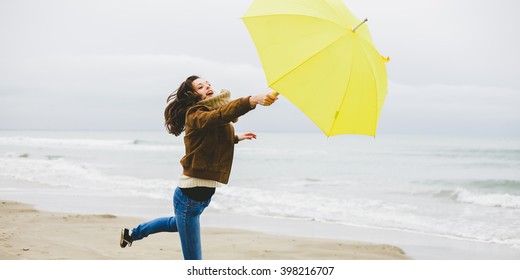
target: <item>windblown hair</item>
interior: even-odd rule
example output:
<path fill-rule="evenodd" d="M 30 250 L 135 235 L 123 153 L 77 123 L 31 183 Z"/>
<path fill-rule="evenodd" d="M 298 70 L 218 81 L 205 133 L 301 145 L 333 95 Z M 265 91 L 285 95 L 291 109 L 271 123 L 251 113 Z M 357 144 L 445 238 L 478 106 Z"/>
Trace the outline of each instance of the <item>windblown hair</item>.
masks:
<path fill-rule="evenodd" d="M 192 84 L 193 81 L 200 77 L 194 75 L 187 78 L 179 87 L 179 88 L 168 96 L 167 101 L 168 104 L 164 112 L 165 122 L 165 127 L 169 133 L 178 136 L 185 130 L 185 125 L 186 113 L 189 108 L 201 100 L 200 96 L 196 94 Z"/>

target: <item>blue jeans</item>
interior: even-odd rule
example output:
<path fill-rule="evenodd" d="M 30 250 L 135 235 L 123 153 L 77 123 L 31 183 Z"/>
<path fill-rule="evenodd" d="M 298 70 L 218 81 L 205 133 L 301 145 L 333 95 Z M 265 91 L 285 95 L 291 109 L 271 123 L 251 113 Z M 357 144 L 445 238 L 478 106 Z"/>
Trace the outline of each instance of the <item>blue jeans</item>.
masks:
<path fill-rule="evenodd" d="M 203 202 L 199 202 L 191 199 L 184 195 L 178 187 L 173 195 L 173 203 L 175 216 L 158 218 L 141 224 L 134 228 L 131 235 L 133 240 L 139 240 L 144 238 L 151 234 L 162 232 L 179 232 L 182 249 L 185 260 L 198 260 L 202 259 L 202 254 L 200 232 L 200 216 L 204 210 L 209 205 L 211 198 Z"/>

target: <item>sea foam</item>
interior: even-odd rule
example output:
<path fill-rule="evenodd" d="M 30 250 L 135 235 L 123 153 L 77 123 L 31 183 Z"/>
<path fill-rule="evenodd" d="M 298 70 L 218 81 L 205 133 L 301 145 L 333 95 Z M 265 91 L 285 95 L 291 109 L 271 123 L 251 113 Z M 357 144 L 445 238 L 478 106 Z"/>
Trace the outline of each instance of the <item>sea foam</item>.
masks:
<path fill-rule="evenodd" d="M 141 196 L 158 199 L 169 199 L 172 186 L 172 181 L 164 179 L 147 179 L 128 176 L 112 175 L 103 173 L 96 165 L 85 163 L 77 163 L 62 158 L 54 159 L 37 159 L 14 157 L 0 157 L 0 176 L 4 176 L 13 179 L 47 185 L 57 187 L 62 187 L 89 192 L 101 192 L 105 195 L 123 195 Z"/>
<path fill-rule="evenodd" d="M 176 151 L 183 150 L 184 146 L 167 143 L 145 141 L 136 139 L 134 140 L 102 139 L 58 138 L 47 138 L 25 137 L 0 137 L 0 146 L 22 146 L 36 148 L 47 148 L 70 149 L 80 149 L 89 150 L 93 149 L 98 150 L 119 150 L 142 151 Z"/>
<path fill-rule="evenodd" d="M 480 193 L 472 192 L 466 189 L 462 188 L 457 188 L 452 194 L 452 196 L 456 201 L 464 203 L 477 204 L 477 205 L 495 207 L 502 207 L 509 208 L 520 209 L 520 196 L 506 193 Z"/>

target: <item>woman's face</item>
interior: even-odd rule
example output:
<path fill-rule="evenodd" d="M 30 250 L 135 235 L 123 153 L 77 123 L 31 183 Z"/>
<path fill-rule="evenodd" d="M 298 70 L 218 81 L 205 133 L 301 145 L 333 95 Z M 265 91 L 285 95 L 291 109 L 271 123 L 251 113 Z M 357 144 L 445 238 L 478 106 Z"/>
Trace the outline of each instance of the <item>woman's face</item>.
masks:
<path fill-rule="evenodd" d="M 202 100 L 212 97 L 214 93 L 210 83 L 204 79 L 202 78 L 198 78 L 192 82 L 192 86 L 196 93 L 200 96 Z"/>

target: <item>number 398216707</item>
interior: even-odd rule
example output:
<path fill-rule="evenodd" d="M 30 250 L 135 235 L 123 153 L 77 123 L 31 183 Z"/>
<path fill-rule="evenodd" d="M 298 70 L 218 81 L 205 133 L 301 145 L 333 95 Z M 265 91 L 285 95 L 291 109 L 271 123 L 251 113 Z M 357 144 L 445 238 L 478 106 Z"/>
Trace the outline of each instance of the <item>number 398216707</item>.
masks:
<path fill-rule="evenodd" d="M 280 270 L 280 275 L 303 275 L 307 276 L 312 275 L 332 275 L 333 271 L 334 271 L 334 267 L 281 267 Z"/>

